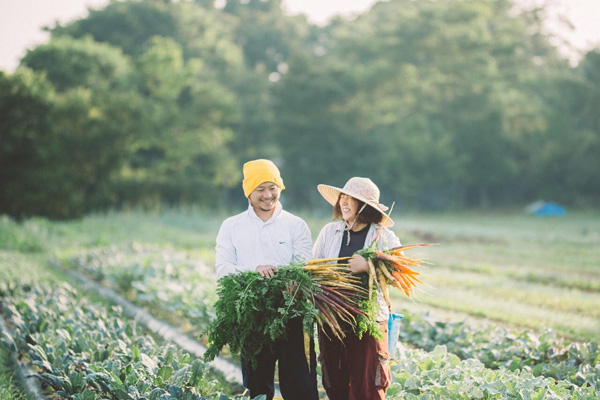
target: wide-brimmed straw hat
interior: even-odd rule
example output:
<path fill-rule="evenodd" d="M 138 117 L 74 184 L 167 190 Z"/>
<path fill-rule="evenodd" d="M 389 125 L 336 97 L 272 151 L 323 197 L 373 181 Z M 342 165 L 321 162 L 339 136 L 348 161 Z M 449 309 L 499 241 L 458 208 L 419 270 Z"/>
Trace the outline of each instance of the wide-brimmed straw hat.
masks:
<path fill-rule="evenodd" d="M 353 177 L 347 181 L 343 188 L 339 188 L 332 186 L 323 184 L 319 184 L 317 188 L 320 193 L 329 203 L 335 207 L 341 193 L 348 195 L 363 202 L 385 216 L 381 223 L 384 226 L 388 227 L 393 225 L 394 223 L 392 219 L 387 217 L 386 211 L 388 210 L 388 207 L 379 203 L 380 193 L 379 189 L 369 178 L 357 177 Z"/>

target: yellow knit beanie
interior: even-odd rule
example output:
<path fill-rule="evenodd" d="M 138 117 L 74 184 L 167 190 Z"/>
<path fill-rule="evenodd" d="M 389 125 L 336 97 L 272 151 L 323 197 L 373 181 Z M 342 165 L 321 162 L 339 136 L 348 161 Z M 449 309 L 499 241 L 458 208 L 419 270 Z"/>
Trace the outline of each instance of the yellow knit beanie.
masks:
<path fill-rule="evenodd" d="M 260 185 L 265 182 L 274 182 L 281 190 L 285 189 L 279 170 L 272 161 L 264 159 L 258 159 L 256 160 L 250 161 L 244 164 L 243 169 L 244 180 L 242 184 L 245 196 L 249 197 L 252 192 Z"/>

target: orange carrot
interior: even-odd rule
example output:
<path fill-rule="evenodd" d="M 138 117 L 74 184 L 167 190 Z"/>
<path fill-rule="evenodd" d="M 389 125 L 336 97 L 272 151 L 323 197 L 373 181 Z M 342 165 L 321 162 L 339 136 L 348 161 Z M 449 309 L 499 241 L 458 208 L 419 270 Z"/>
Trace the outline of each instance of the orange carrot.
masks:
<path fill-rule="evenodd" d="M 413 275 L 418 275 L 421 273 L 414 271 L 406 266 L 398 263 L 391 263 L 392 267 L 394 270 Z"/>
<path fill-rule="evenodd" d="M 436 244 L 422 243 L 420 244 L 414 244 L 398 246 L 390 249 L 389 251 L 393 254 L 400 253 L 404 251 L 413 249 L 418 247 L 422 247 L 427 246 L 434 245 Z"/>
<path fill-rule="evenodd" d="M 422 262 L 422 260 L 407 257 L 401 254 L 396 255 L 392 256 L 395 261 L 410 265 L 414 265 L 415 266 Z"/>
<path fill-rule="evenodd" d="M 387 261 L 393 262 L 396 261 L 396 257 L 389 254 L 384 253 L 380 251 L 376 251 L 376 256 L 380 259 Z"/>
<path fill-rule="evenodd" d="M 392 271 L 392 275 L 396 278 L 396 280 L 400 285 L 407 296 L 410 297 L 410 292 L 412 291 L 405 281 L 403 276 L 400 272 L 396 271 Z"/>
<path fill-rule="evenodd" d="M 415 281 L 419 283 L 424 284 L 420 279 L 413 275 L 411 275 L 407 274 L 407 278 L 412 281 L 414 286 L 416 286 L 416 284 L 414 282 Z"/>
<path fill-rule="evenodd" d="M 393 283 L 392 283 L 398 290 L 403 291 L 409 298 L 410 296 L 410 295 L 408 291 L 403 288 L 400 284 L 398 280 L 394 279 Z"/>

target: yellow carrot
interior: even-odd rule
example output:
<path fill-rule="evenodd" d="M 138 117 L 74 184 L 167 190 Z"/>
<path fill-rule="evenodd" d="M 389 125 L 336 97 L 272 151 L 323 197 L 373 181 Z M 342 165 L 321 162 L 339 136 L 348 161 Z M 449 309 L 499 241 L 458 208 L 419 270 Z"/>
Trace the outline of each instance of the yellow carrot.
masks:
<path fill-rule="evenodd" d="M 310 265 L 326 263 L 336 261 L 345 260 L 351 258 L 349 257 L 341 257 L 337 258 L 328 258 L 316 259 L 310 260 L 305 263 L 306 265 Z"/>
<path fill-rule="evenodd" d="M 391 274 L 386 265 L 382 260 L 379 260 L 378 263 L 379 264 L 379 268 L 388 280 L 388 281 L 392 281 L 396 279 L 391 275 Z"/>
<path fill-rule="evenodd" d="M 308 333 L 307 333 L 305 329 L 303 329 L 304 340 L 304 344 L 305 356 L 309 373 L 310 373 L 311 366 L 310 359 L 310 337 Z"/>
<path fill-rule="evenodd" d="M 391 312 L 392 309 L 390 300 L 389 295 L 386 278 L 380 264 L 380 267 L 376 269 L 377 279 L 381 290 L 385 301 L 388 307 L 388 310 Z M 388 267 L 382 266 L 386 269 Z"/>
<path fill-rule="evenodd" d="M 367 262 L 369 269 L 368 291 L 368 298 L 371 299 L 372 297 L 372 289 L 375 277 L 376 277 L 375 267 L 372 260 L 370 258 Z"/>

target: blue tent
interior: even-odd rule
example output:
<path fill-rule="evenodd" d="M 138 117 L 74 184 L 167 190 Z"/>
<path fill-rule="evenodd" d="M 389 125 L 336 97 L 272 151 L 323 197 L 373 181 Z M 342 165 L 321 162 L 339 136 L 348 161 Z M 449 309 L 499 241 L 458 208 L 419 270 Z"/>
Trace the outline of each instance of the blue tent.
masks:
<path fill-rule="evenodd" d="M 564 216 L 566 213 L 566 208 L 563 206 L 556 203 L 539 201 L 532 204 L 528 207 L 528 211 L 535 216 Z"/>

